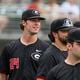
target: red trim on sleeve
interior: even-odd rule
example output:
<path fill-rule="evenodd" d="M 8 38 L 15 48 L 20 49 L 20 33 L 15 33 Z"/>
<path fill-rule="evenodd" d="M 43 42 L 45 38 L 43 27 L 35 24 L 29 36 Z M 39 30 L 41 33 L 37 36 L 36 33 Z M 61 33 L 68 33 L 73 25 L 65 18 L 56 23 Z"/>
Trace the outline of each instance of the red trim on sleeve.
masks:
<path fill-rule="evenodd" d="M 47 80 L 46 79 L 46 77 L 42 76 L 38 76 L 37 75 L 36 80 L 39 79 Z"/>

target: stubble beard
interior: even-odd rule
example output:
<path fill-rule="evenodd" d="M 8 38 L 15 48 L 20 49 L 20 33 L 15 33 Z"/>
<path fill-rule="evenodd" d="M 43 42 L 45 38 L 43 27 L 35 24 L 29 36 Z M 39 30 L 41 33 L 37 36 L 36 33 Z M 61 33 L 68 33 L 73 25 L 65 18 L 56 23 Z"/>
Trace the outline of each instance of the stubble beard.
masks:
<path fill-rule="evenodd" d="M 67 43 L 67 39 L 65 38 L 61 38 L 59 37 L 60 42 L 64 45 L 66 46 Z"/>

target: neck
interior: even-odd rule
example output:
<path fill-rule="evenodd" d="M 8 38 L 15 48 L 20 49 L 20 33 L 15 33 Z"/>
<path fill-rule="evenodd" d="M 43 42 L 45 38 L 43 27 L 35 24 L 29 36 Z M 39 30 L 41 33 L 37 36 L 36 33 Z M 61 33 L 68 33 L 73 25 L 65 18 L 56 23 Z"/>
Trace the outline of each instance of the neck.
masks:
<path fill-rule="evenodd" d="M 65 61 L 66 63 L 71 65 L 75 65 L 79 63 L 80 63 L 80 58 L 77 58 L 72 55 L 73 54 L 68 53 L 68 56 L 66 60 Z"/>
<path fill-rule="evenodd" d="M 61 42 L 55 41 L 56 42 L 52 43 L 54 45 L 62 51 L 67 51 L 66 45 L 62 44 Z"/>
<path fill-rule="evenodd" d="M 22 43 L 22 44 L 27 45 L 35 43 L 37 40 L 37 35 L 29 35 L 25 34 L 27 35 L 22 35 L 20 39 Z"/>

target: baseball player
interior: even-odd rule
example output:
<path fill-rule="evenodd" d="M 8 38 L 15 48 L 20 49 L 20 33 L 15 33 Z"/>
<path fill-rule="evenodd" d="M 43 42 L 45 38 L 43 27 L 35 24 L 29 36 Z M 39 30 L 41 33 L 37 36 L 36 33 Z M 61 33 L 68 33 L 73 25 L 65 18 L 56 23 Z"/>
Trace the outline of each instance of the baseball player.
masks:
<path fill-rule="evenodd" d="M 47 80 L 80 80 L 80 35 L 79 37 L 80 33 L 80 27 L 78 30 L 77 28 L 72 30 L 69 32 L 67 43 L 68 56 L 67 59 L 56 66 L 48 73 Z"/>
<path fill-rule="evenodd" d="M 32 10 L 27 10 L 23 12 L 22 16 L 21 27 L 22 31 L 22 35 L 21 35 L 20 39 L 10 42 L 8 45 L 7 44 L 3 51 L 2 55 L 0 57 L 0 80 L 7 80 L 5 79 L 9 80 L 35 80 L 35 76 L 37 71 L 37 69 L 39 65 L 39 60 L 41 56 L 42 56 L 44 51 L 48 48 L 49 44 L 41 40 L 37 37 L 37 35 L 40 29 L 41 22 L 39 21 L 44 20 L 46 19 L 42 17 L 41 17 L 39 12 L 36 10 L 30 9 Z M 8 79 L 7 78 L 8 76 Z"/>
<path fill-rule="evenodd" d="M 50 69 L 62 61 L 67 57 L 67 53 L 66 42 L 66 38 L 69 30 L 73 28 L 73 24 L 71 20 L 67 18 L 61 18 L 63 19 L 58 19 L 52 22 L 51 26 L 51 30 L 49 36 L 52 42 L 52 45 L 48 48 L 43 56 L 40 61 L 40 65 L 37 72 L 37 76 L 36 80 L 46 80 L 46 76 Z"/>

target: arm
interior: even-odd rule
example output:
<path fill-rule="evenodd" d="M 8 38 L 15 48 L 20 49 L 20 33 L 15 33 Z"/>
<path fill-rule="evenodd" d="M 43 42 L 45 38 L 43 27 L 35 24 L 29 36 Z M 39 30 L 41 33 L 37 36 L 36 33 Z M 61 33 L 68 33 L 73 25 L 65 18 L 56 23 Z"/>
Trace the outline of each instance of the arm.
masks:
<path fill-rule="evenodd" d="M 0 56 L 0 80 L 9 80 L 7 79 L 8 73 L 8 69 L 7 64 L 8 62 L 6 52 L 7 54 L 7 51 L 4 47 L 4 49 Z"/>
<path fill-rule="evenodd" d="M 0 80 L 7 80 L 7 76 L 4 74 L 0 73 Z"/>

